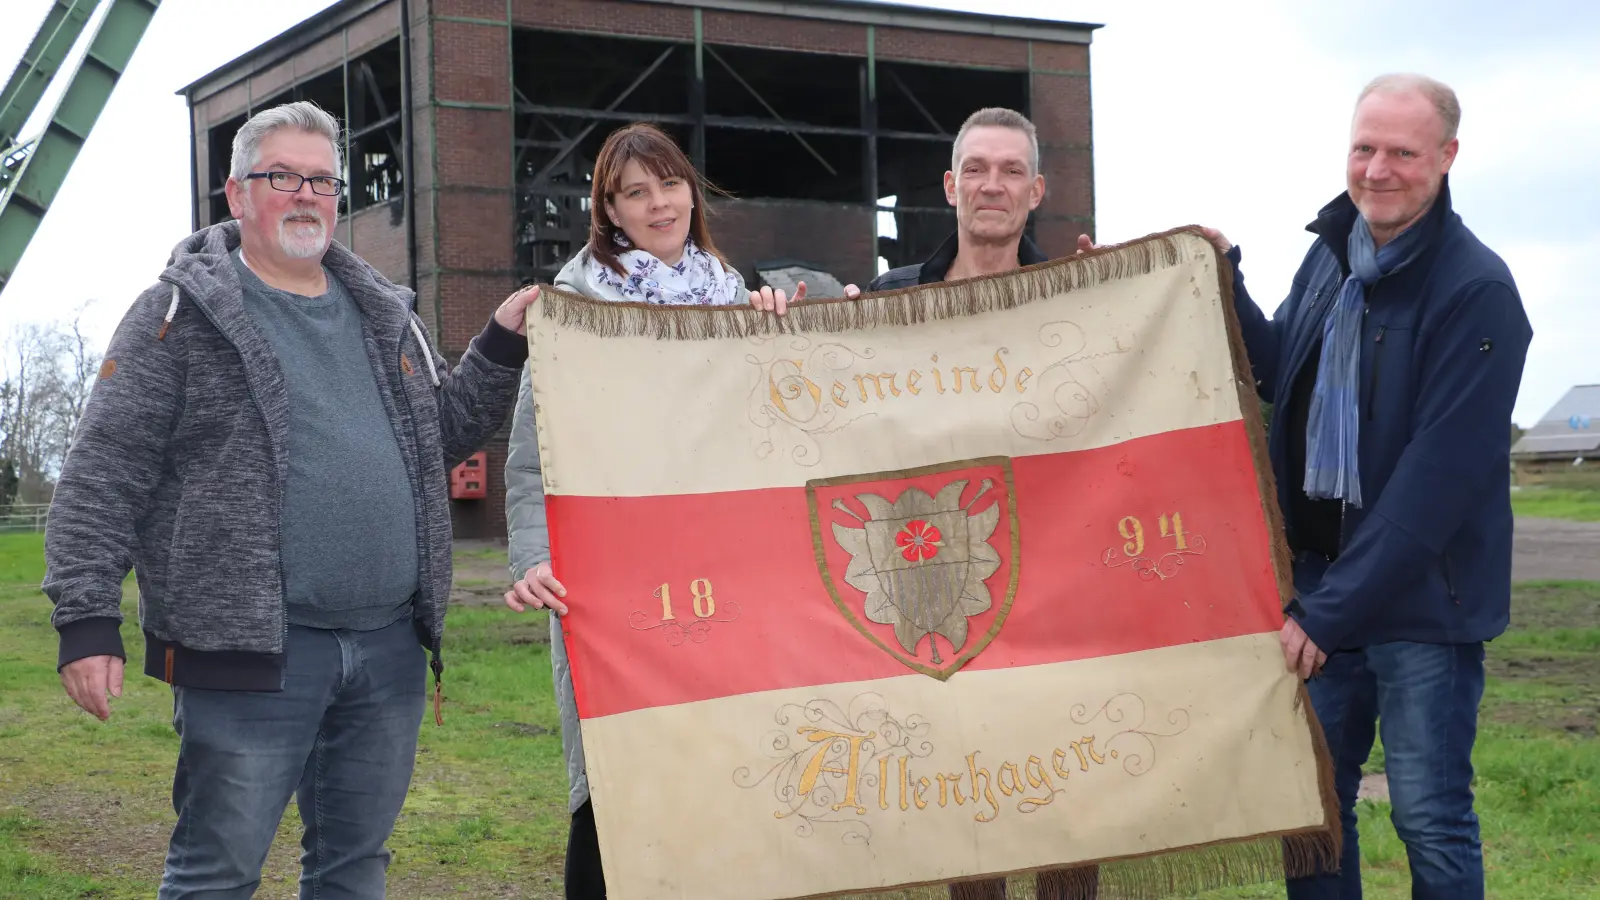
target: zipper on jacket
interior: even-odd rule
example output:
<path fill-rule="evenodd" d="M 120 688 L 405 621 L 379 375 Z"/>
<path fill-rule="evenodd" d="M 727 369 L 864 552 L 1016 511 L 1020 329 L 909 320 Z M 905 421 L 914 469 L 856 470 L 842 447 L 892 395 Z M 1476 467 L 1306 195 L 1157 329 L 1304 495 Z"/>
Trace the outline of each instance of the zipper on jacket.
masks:
<path fill-rule="evenodd" d="M 282 515 L 285 486 L 283 478 L 278 474 L 276 460 L 281 452 L 265 413 L 265 407 L 247 375 L 245 381 L 247 389 L 262 415 L 270 449 L 274 456 L 274 471 L 276 491 L 276 508 L 275 513 L 280 606 L 281 638 L 280 651 L 287 666 L 289 631 L 287 608 L 287 584 L 282 552 L 283 540 Z M 223 330 L 215 318 L 202 302 L 192 303 L 209 322 L 213 329 L 239 352 L 243 366 L 243 354 L 235 343 Z"/>
<path fill-rule="evenodd" d="M 397 392 L 406 409 L 407 423 L 412 435 L 415 474 L 413 478 L 413 488 L 416 492 L 416 500 L 426 509 L 427 502 L 421 479 L 420 467 L 422 442 L 416 428 L 415 410 L 407 392 L 404 379 L 400 379 Z M 442 704 L 442 674 L 444 667 L 442 660 L 442 618 L 436 629 L 433 622 L 427 623 L 433 632 L 431 649 L 433 658 L 429 666 L 435 678 L 435 689 L 433 701 L 436 727 L 443 727 Z M 432 541 L 426 521 L 418 522 L 424 553 L 431 559 Z M 434 362 L 428 347 L 419 347 L 424 365 L 433 366 Z M 402 328 L 399 343 L 402 352 L 409 328 Z M 419 591 L 425 588 L 419 584 Z"/>
<path fill-rule="evenodd" d="M 1348 501 L 1341 498 L 1340 513 L 1339 541 L 1338 544 L 1339 555 L 1342 555 L 1345 548 L 1346 540 L 1346 512 L 1348 508 Z"/>
<path fill-rule="evenodd" d="M 1386 330 L 1386 325 L 1380 325 L 1376 333 L 1374 340 L 1373 361 L 1371 387 L 1368 399 L 1366 420 L 1371 421 L 1374 417 L 1375 404 L 1380 384 L 1381 354 L 1381 346 Z"/>

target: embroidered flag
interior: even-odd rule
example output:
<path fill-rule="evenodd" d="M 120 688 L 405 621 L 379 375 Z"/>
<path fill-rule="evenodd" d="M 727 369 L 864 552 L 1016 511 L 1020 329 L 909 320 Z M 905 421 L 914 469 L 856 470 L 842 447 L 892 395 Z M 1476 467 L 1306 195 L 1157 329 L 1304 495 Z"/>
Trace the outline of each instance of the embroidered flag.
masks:
<path fill-rule="evenodd" d="M 1010 878 L 1012 896 L 1064 897 L 1097 880 L 1103 896 L 1182 896 L 1206 886 L 1279 877 L 1338 859 L 1331 771 L 1300 682 L 1285 670 L 1277 638 L 1288 573 L 1255 398 L 1232 312 L 1227 265 L 1195 231 L 1182 230 L 1005 275 L 794 307 L 783 319 L 749 309 L 602 304 L 546 288 L 528 314 L 528 332 L 554 569 L 570 590 L 564 624 L 609 895 L 623 900 L 788 898 Z"/>

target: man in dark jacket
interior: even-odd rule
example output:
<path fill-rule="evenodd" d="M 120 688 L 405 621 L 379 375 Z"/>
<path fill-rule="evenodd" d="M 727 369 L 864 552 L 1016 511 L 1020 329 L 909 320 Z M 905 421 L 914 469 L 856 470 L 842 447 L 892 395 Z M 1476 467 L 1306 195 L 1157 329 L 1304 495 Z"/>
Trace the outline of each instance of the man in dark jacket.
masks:
<path fill-rule="evenodd" d="M 947 201 L 957 210 L 957 230 L 924 262 L 894 269 L 877 276 L 869 285 L 868 291 L 885 291 L 950 280 L 1002 273 L 1047 260 L 1044 254 L 1024 233 L 1029 213 L 1039 205 L 1045 194 L 1045 179 L 1039 172 L 1039 155 L 1035 125 L 1020 113 L 1005 108 L 986 108 L 973 113 L 959 129 L 952 149 L 952 168 L 944 177 Z"/>
<path fill-rule="evenodd" d="M 1287 662 L 1305 678 L 1334 760 L 1344 831 L 1342 871 L 1290 882 L 1291 900 L 1351 899 L 1362 896 L 1354 805 L 1362 768 L 1380 728 L 1395 826 L 1408 851 L 1414 897 L 1465 900 L 1484 897 L 1482 853 L 1473 801 L 1471 756 L 1484 680 L 1484 643 L 1502 633 L 1509 621 L 1512 533 L 1507 432 L 1532 332 L 1510 271 L 1452 211 L 1447 175 L 1456 155 L 1460 109 L 1453 90 L 1424 76 L 1383 76 L 1362 91 L 1352 124 L 1346 192 L 1323 208 L 1308 229 L 1316 236 L 1286 299 L 1270 320 L 1250 299 L 1236 268 L 1235 301 L 1260 397 L 1274 405 L 1269 449 L 1291 549 L 1297 593 L 1281 635 Z"/>
<path fill-rule="evenodd" d="M 256 114 L 235 137 L 227 195 L 237 221 L 215 225 L 184 240 L 156 284 L 134 303 L 114 335 L 53 498 L 46 538 L 46 592 L 55 605 L 61 680 L 75 703 L 104 721 L 122 685 L 121 584 L 130 567 L 137 573 L 146 673 L 171 684 L 180 745 L 172 798 L 177 816 L 158 898 L 249 898 L 289 798 L 297 794 L 304 827 L 302 897 L 379 898 L 385 894 L 386 842 L 408 789 L 427 692 L 425 649 L 432 653 L 438 716 L 441 639 L 452 574 L 446 473 L 498 430 L 514 399 L 527 344 L 518 334 L 532 291 L 509 297 L 451 372 L 430 345 L 411 307 L 412 296 L 332 240 L 341 192 L 338 123 L 311 103 L 293 103 Z"/>

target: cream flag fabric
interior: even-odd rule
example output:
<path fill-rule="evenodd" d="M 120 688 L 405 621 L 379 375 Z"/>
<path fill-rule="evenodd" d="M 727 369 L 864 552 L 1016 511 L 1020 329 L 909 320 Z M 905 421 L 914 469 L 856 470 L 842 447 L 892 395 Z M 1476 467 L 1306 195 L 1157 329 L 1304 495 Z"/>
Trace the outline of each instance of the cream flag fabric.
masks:
<path fill-rule="evenodd" d="M 554 566 L 571 593 L 565 626 L 609 895 L 626 899 L 764 900 L 910 888 L 918 896 L 1184 896 L 1204 886 L 1277 877 L 1338 857 L 1330 770 L 1299 681 L 1285 670 L 1276 639 L 1288 573 L 1256 404 L 1232 312 L 1227 265 L 1198 233 L 1182 230 L 1001 276 L 798 306 L 783 319 L 752 310 L 605 304 L 546 289 L 529 312 L 529 343 Z"/>

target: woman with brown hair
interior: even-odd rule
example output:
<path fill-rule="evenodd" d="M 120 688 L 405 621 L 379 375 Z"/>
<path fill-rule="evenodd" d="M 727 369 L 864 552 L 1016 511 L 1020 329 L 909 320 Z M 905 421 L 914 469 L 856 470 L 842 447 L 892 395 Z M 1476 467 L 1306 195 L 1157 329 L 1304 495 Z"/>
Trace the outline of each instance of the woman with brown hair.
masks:
<path fill-rule="evenodd" d="M 706 223 L 705 183 L 675 141 L 651 124 L 632 124 L 609 135 L 597 158 L 592 183 L 590 241 L 560 270 L 554 286 L 595 300 L 672 305 L 749 305 L 782 314 L 787 303 L 804 298 L 803 282 L 792 299 L 770 288 L 748 292 L 743 279 L 716 248 Z M 550 608 L 552 665 L 569 781 L 569 810 L 572 816 L 565 866 L 565 894 L 570 900 L 604 898 L 605 890 L 571 677 L 558 618 L 567 614 L 566 588 L 552 575 L 530 380 L 526 369 L 513 419 L 506 473 L 510 571 L 514 583 L 503 599 L 511 610 Z M 860 294 L 853 284 L 844 291 L 849 298 Z"/>
<path fill-rule="evenodd" d="M 741 276 L 717 250 L 707 227 L 704 183 L 676 142 L 653 125 L 639 123 L 619 129 L 607 139 L 596 160 L 592 191 L 590 240 L 560 271 L 554 285 L 599 300 L 677 305 L 733 305 L 750 301 Z"/>

